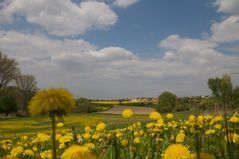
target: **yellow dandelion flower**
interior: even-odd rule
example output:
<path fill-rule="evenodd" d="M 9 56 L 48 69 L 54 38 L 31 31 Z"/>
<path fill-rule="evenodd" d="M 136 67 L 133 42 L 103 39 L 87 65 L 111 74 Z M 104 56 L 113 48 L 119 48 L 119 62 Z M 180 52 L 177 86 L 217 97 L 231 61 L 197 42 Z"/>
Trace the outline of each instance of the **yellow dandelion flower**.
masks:
<path fill-rule="evenodd" d="M 13 148 L 10 153 L 11 157 L 16 158 L 20 156 L 23 152 L 24 151 L 23 147 L 19 146 L 18 146 L 14 148 Z"/>
<path fill-rule="evenodd" d="M 172 113 L 168 113 L 167 116 L 168 119 L 172 119 L 173 118 L 173 114 Z"/>
<path fill-rule="evenodd" d="M 195 120 L 195 116 L 194 115 L 190 115 L 189 117 L 189 121 L 192 122 L 196 121 Z"/>
<path fill-rule="evenodd" d="M 89 148 L 89 149 L 94 150 L 95 149 L 95 145 L 92 143 L 87 143 L 83 145 Z"/>
<path fill-rule="evenodd" d="M 59 149 L 61 149 L 65 148 L 65 143 L 60 143 L 59 145 Z"/>
<path fill-rule="evenodd" d="M 145 134 L 144 133 L 144 130 L 140 130 L 139 133 L 141 135 Z"/>
<path fill-rule="evenodd" d="M 122 114 L 123 118 L 128 119 L 132 117 L 133 115 L 134 114 L 132 109 L 126 109 L 124 110 L 123 110 Z"/>
<path fill-rule="evenodd" d="M 62 159 L 96 159 L 96 157 L 94 153 L 87 147 L 85 146 L 73 145 L 71 146 L 67 149 L 66 149 L 62 155 Z"/>
<path fill-rule="evenodd" d="M 150 119 L 153 120 L 158 120 L 162 118 L 159 112 L 153 111 L 155 112 L 151 112 L 149 116 Z"/>
<path fill-rule="evenodd" d="M 96 128 L 97 131 L 101 131 L 105 129 L 106 128 L 106 124 L 102 122 L 98 124 Z"/>
<path fill-rule="evenodd" d="M 183 133 L 179 133 L 176 137 L 176 142 L 180 143 L 183 142 L 184 142 L 185 136 L 185 134 Z"/>
<path fill-rule="evenodd" d="M 28 136 L 22 136 L 21 139 L 26 141 L 28 138 Z"/>
<path fill-rule="evenodd" d="M 59 123 L 58 122 L 56 126 L 59 128 L 62 128 L 64 125 L 64 123 L 60 122 Z"/>
<path fill-rule="evenodd" d="M 164 120 L 163 119 L 159 119 L 157 122 L 156 126 L 158 127 L 162 127 L 164 124 Z"/>
<path fill-rule="evenodd" d="M 216 128 L 214 129 L 220 129 L 218 130 L 222 129 L 222 125 L 218 124 L 217 123 L 214 127 Z"/>
<path fill-rule="evenodd" d="M 190 150 L 189 152 L 188 148 L 181 144 L 175 144 L 171 145 L 167 148 L 162 156 L 163 156 L 163 159 L 190 159 L 191 157 Z"/>
<path fill-rule="evenodd" d="M 110 140 L 114 137 L 113 134 L 109 133 L 108 135 L 107 133 L 107 139 Z"/>
<path fill-rule="evenodd" d="M 38 150 L 39 149 L 35 146 L 31 149 L 33 149 L 33 151 L 37 152 Z"/>
<path fill-rule="evenodd" d="M 73 109 L 75 105 L 75 101 L 72 94 L 70 92 L 63 88 L 51 88 L 49 89 L 45 89 L 38 92 L 31 100 L 28 109 L 29 107 L 29 111 L 33 116 L 43 114 L 48 114 L 52 112 L 55 112 L 58 116 L 62 116 L 63 115 L 67 112 L 71 112 Z"/>
<path fill-rule="evenodd" d="M 81 135 L 83 136 L 83 138 L 87 140 L 90 139 L 91 135 L 89 133 L 85 133 Z"/>
<path fill-rule="evenodd" d="M 136 144 L 140 143 L 140 138 L 138 137 L 137 136 L 134 140 L 135 145 Z"/>
<path fill-rule="evenodd" d="M 236 144 L 239 144 L 239 134 L 235 133 L 230 133 L 228 134 L 229 140 L 229 142 L 232 142 Z M 224 139 L 225 137 L 225 140 L 227 140 L 227 136 L 225 135 Z"/>
<path fill-rule="evenodd" d="M 61 140 L 59 139 L 63 136 L 60 134 L 56 134 L 56 140 Z"/>
<path fill-rule="evenodd" d="M 133 134 L 134 136 L 138 136 L 139 134 L 136 130 Z"/>
<path fill-rule="evenodd" d="M 88 126 L 87 126 L 84 128 L 85 132 L 89 133 L 91 130 L 92 129 Z"/>
<path fill-rule="evenodd" d="M 121 137 L 122 139 L 123 134 L 121 132 L 117 132 L 119 133 L 116 133 L 116 137 L 120 139 Z"/>
<path fill-rule="evenodd" d="M 128 144 L 128 140 L 124 139 L 121 141 L 121 143 L 123 146 L 127 146 Z"/>
<path fill-rule="evenodd" d="M 30 114 L 34 116 L 36 115 L 45 114 L 49 114 L 52 121 L 52 134 L 53 158 L 56 158 L 57 154 L 56 153 L 56 145 L 55 128 L 56 130 L 55 118 L 56 116 L 61 117 L 67 113 L 72 111 L 75 105 L 75 101 L 72 94 L 67 90 L 63 88 L 52 88 L 48 89 L 45 89 L 40 91 L 32 98 L 28 107 L 29 109 Z"/>
<path fill-rule="evenodd" d="M 40 157 L 43 159 L 52 159 L 52 151 L 50 150 L 45 150 L 47 151 L 42 151 L 44 152 L 40 153 Z"/>
<path fill-rule="evenodd" d="M 199 156 L 200 158 L 201 159 L 216 159 L 215 156 L 206 152 L 200 152 Z M 195 153 L 193 153 L 191 159 L 197 159 L 197 154 Z"/>
<path fill-rule="evenodd" d="M 100 138 L 100 134 L 96 132 L 96 133 L 92 135 L 92 138 L 96 140 Z"/>
<path fill-rule="evenodd" d="M 152 122 L 146 124 L 147 129 L 148 128 L 153 128 L 154 127 L 154 123 L 150 123 Z"/>
<path fill-rule="evenodd" d="M 25 156 L 34 156 L 34 152 L 32 150 L 28 149 L 24 151 L 23 154 Z"/>
<path fill-rule="evenodd" d="M 197 120 L 200 124 L 201 123 L 204 121 L 204 116 L 203 115 L 199 115 L 197 118 Z"/>
<path fill-rule="evenodd" d="M 206 135 L 210 135 L 215 134 L 215 129 L 208 129 L 205 133 Z"/>
<path fill-rule="evenodd" d="M 232 116 L 229 120 L 229 122 L 234 123 L 238 123 L 239 122 L 239 118 L 236 116 Z"/>
<path fill-rule="evenodd" d="M 214 117 L 213 122 L 218 122 L 223 120 L 223 117 L 220 115 L 216 116 L 215 115 L 215 119 Z"/>

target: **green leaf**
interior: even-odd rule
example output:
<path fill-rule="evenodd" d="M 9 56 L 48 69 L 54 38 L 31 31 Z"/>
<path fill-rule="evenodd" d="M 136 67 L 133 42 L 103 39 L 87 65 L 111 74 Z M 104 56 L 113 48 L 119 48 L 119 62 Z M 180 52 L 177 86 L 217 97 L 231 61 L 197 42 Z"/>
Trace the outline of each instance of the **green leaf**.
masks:
<path fill-rule="evenodd" d="M 111 145 L 103 156 L 102 159 L 116 159 L 116 155 L 114 146 L 112 145 Z"/>

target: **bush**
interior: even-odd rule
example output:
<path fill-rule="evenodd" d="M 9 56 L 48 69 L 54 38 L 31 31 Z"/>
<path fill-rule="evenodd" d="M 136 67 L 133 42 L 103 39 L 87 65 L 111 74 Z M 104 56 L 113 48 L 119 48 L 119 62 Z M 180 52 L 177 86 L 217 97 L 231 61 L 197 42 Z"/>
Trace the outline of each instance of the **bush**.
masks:
<path fill-rule="evenodd" d="M 96 112 L 98 111 L 97 107 L 94 105 L 79 105 L 77 108 L 77 112 L 83 112 L 87 113 Z"/>
<path fill-rule="evenodd" d="M 213 98 L 208 98 L 210 99 L 203 99 L 199 104 L 199 109 L 204 110 L 212 110 L 214 108 L 215 100 L 214 102 Z"/>
<path fill-rule="evenodd" d="M 11 113 L 16 113 L 18 110 L 18 106 L 15 98 L 11 96 L 5 96 L 1 98 L 0 101 L 0 113 L 4 113 L 5 115 L 6 116 L 7 116 Z"/>
<path fill-rule="evenodd" d="M 166 113 L 171 112 L 171 108 L 170 107 L 162 106 L 156 106 L 155 108 L 158 112 L 162 113 Z"/>
<path fill-rule="evenodd" d="M 98 110 L 95 104 L 91 103 L 88 99 L 84 98 L 79 98 L 76 103 L 77 103 L 76 107 L 76 111 L 79 112 L 91 113 L 92 112 L 97 112 Z"/>
<path fill-rule="evenodd" d="M 174 109 L 174 111 L 178 112 L 182 111 L 186 111 L 190 110 L 190 108 L 188 104 L 178 104 Z"/>

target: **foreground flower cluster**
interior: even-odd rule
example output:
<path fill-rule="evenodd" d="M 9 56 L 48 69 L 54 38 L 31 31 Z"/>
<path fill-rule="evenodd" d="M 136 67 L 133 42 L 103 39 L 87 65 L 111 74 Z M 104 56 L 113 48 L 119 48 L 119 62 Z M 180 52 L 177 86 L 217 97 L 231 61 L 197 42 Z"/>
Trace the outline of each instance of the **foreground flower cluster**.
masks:
<path fill-rule="evenodd" d="M 91 159 L 102 158 L 108 159 L 112 158 L 123 159 L 146 159 L 193 159 L 199 157 L 202 159 L 226 159 L 231 155 L 234 159 L 239 158 L 239 119 L 237 113 L 227 117 L 228 130 L 225 129 L 225 121 L 222 115 L 213 116 L 209 115 L 205 116 L 202 115 L 198 116 L 190 115 L 187 120 L 174 120 L 173 114 L 167 114 L 167 118 L 162 118 L 158 112 L 154 112 L 149 115 L 151 121 L 147 123 L 143 123 L 139 122 L 131 123 L 130 120 L 133 116 L 133 111 L 128 109 L 121 113 L 128 123 L 125 127 L 114 129 L 109 129 L 106 124 L 101 122 L 94 128 L 88 126 L 81 130 L 69 129 L 64 128 L 64 123 L 57 123 L 56 141 L 57 145 L 57 157 L 64 159 Z M 17 138 L 5 139 L 0 141 L 0 158 L 7 159 L 52 159 L 52 153 L 51 134 L 39 133 L 34 136 L 24 136 Z"/>

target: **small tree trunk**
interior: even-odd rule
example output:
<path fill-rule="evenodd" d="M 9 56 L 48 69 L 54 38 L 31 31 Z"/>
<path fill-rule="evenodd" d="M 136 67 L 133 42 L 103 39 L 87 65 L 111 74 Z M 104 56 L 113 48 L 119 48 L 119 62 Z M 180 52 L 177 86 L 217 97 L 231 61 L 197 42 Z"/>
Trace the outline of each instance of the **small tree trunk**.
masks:
<path fill-rule="evenodd" d="M 52 139 L 53 153 L 53 159 L 57 159 L 56 148 L 56 135 L 55 128 L 56 130 L 55 124 L 56 126 L 55 121 L 55 112 L 53 112 L 52 115 Z"/>

